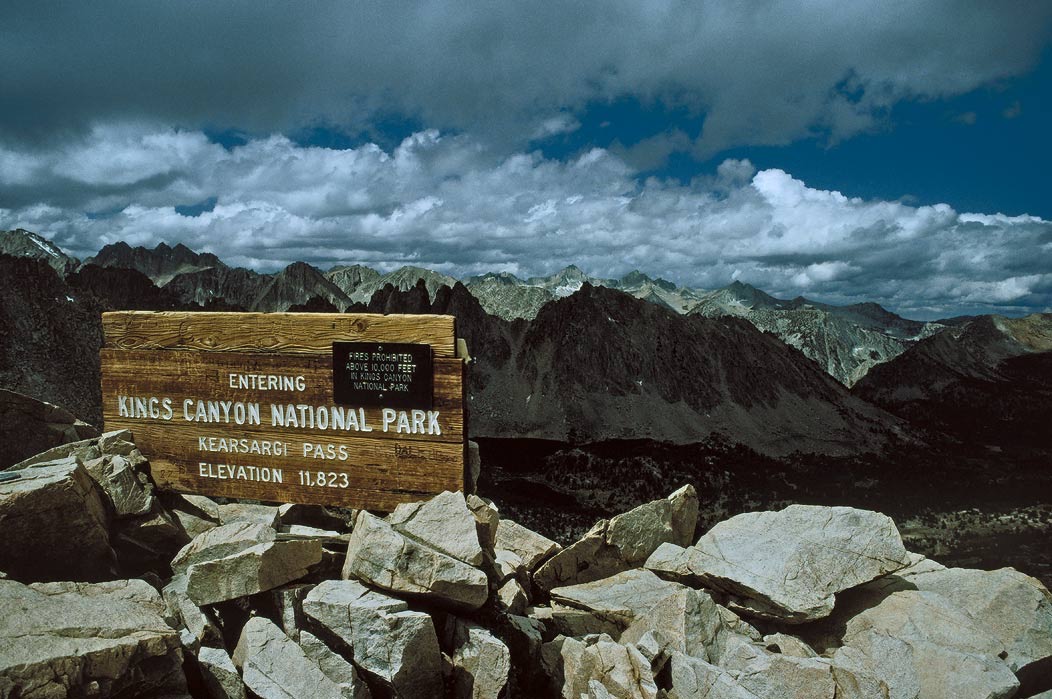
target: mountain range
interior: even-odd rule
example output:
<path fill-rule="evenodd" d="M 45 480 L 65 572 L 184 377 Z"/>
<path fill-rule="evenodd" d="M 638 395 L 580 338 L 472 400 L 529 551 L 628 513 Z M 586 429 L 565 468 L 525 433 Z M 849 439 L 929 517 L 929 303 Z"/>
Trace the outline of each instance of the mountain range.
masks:
<path fill-rule="evenodd" d="M 1045 313 L 1013 319 L 995 315 L 976 317 L 916 344 L 893 361 L 876 367 L 852 388 L 854 394 L 922 426 L 954 434 L 963 441 L 977 441 L 996 449 L 1052 447 L 1052 432 L 1049 428 L 1052 414 L 1052 314 Z"/>
<path fill-rule="evenodd" d="M 852 454 L 915 442 L 925 429 L 968 439 L 967 421 L 993 405 L 1021 417 L 1021 426 L 1040 434 L 1040 410 L 1051 407 L 1049 315 L 1015 320 L 984 316 L 937 324 L 907 320 L 871 303 L 837 307 L 800 298 L 782 301 L 740 281 L 713 291 L 689 289 L 635 272 L 619 279 L 594 279 L 572 265 L 552 276 L 522 280 L 504 272 L 473 277 L 463 283 L 436 271 L 407 266 L 386 274 L 360 265 L 334 267 L 325 273 L 301 261 L 271 275 L 228 266 L 214 256 L 163 244 L 152 250 L 114 243 L 81 264 L 34 234 L 19 230 L 0 234 L 0 266 L 5 282 L 0 300 L 0 352 L 4 385 L 67 406 L 90 421 L 98 418 L 98 311 L 117 308 L 165 309 L 364 311 L 384 313 L 451 313 L 475 358 L 468 387 L 472 435 L 483 437 L 525 437 L 578 443 L 616 439 L 645 439 L 684 444 L 716 438 L 774 455 L 804 452 Z M 1012 434 L 1011 419 L 991 422 L 998 434 Z M 948 399 L 961 407 L 962 416 L 940 409 Z M 73 372 L 55 356 L 74 358 L 79 369 Z"/>
<path fill-rule="evenodd" d="M 545 305 L 576 292 L 584 285 L 614 289 L 681 314 L 711 317 L 738 316 L 796 348 L 845 386 L 851 387 L 874 366 L 894 358 L 917 341 L 945 329 L 944 323 L 907 320 L 871 302 L 840 307 L 800 298 L 781 300 L 738 280 L 719 290 L 693 289 L 635 271 L 615 280 L 591 277 L 573 264 L 550 276 L 521 279 L 509 273 L 491 273 L 465 279 L 465 285 L 487 313 L 509 320 L 535 318 Z M 423 278 L 431 301 L 441 286 L 452 286 L 458 280 L 439 272 L 409 265 L 385 274 L 362 265 L 336 266 L 325 272 L 299 261 L 274 274 L 262 274 L 249 269 L 230 267 L 210 253 L 197 253 L 180 244 L 173 247 L 162 243 L 153 249 L 133 247 L 121 242 L 104 246 L 99 253 L 79 264 L 40 236 L 21 230 L 4 233 L 0 250 L 17 256 L 36 256 L 47 260 L 62 275 L 90 266 L 138 270 L 182 302 L 207 307 L 225 307 L 256 311 L 284 311 L 293 307 L 302 308 L 314 298 L 342 313 L 356 303 L 364 304 L 388 284 L 405 292 Z"/>

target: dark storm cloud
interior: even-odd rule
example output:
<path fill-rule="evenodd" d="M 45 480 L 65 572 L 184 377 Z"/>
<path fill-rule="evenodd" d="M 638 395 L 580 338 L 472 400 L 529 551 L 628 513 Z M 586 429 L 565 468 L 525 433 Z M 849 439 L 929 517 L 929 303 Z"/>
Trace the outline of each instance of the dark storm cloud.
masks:
<path fill-rule="evenodd" d="M 707 115 L 702 132 L 685 135 L 698 153 L 708 154 L 734 144 L 781 144 L 820 130 L 836 140 L 869 128 L 896 100 L 952 96 L 1018 73 L 1032 65 L 1048 32 L 1052 4 L 1043 2 L 985 3 L 959 2 L 806 3 L 790 2 L 738 3 L 476 3 L 118 2 L 101 0 L 83 3 L 4 3 L 0 13 L 0 130 L 9 137 L 51 139 L 67 129 L 81 130 L 92 124 L 137 119 L 189 127 L 226 126 L 266 133 L 322 122 L 365 131 L 376 114 L 410 115 L 430 127 L 463 129 L 512 146 L 551 129 L 554 121 L 592 101 L 624 96 L 682 105 Z M 681 134 L 672 141 L 646 142 L 642 160 L 685 145 Z"/>

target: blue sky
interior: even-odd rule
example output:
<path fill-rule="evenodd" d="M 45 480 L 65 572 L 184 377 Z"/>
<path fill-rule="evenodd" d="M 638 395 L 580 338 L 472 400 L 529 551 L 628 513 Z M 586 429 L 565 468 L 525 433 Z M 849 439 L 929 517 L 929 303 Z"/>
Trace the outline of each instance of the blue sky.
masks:
<path fill-rule="evenodd" d="M 816 188 L 838 190 L 869 199 L 901 199 L 924 204 L 948 203 L 960 210 L 1038 215 L 1052 220 L 1052 137 L 1048 136 L 1052 114 L 1052 51 L 1046 50 L 1035 68 L 1016 77 L 995 82 L 949 99 L 908 100 L 895 104 L 873 129 L 839 142 L 831 142 L 828 129 L 781 146 L 739 146 L 726 149 L 706 159 L 679 153 L 640 171 L 640 176 L 674 177 L 685 182 L 698 175 L 711 174 L 725 158 L 747 158 L 760 168 L 782 168 Z M 693 114 L 684 108 L 670 109 L 661 104 L 643 105 L 638 99 L 623 99 L 612 102 L 591 104 L 578 117 L 582 127 L 574 131 L 534 143 L 549 157 L 564 158 L 591 147 L 632 146 L 646 139 L 674 129 L 696 133 L 704 122 L 704 113 Z"/>
<path fill-rule="evenodd" d="M 149 246 L 179 242 L 267 272 L 299 259 L 315 264 L 364 263 L 384 270 L 414 263 L 462 276 L 488 271 L 544 275 L 573 262 L 595 276 L 615 276 L 635 268 L 691 286 L 711 288 L 739 278 L 778 295 L 842 302 L 873 300 L 916 318 L 991 310 L 1016 315 L 1052 307 L 1052 144 L 1045 123 L 1052 112 L 1052 5 L 1046 3 L 888 2 L 875 5 L 779 1 L 728 4 L 601 2 L 538 6 L 496 1 L 471 11 L 451 2 L 308 5 L 284 2 L 236 3 L 124 3 L 101 1 L 88 4 L 5 3 L 0 17 L 0 227 L 33 229 L 82 258 L 116 239 Z"/>

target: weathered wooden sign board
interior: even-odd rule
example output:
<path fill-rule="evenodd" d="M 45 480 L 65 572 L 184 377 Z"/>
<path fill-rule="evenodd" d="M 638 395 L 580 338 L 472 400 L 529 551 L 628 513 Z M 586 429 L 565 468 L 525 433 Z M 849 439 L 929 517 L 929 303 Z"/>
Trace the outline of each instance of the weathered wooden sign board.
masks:
<path fill-rule="evenodd" d="M 385 510 L 441 491 L 463 489 L 466 442 L 464 399 L 464 359 L 458 357 L 453 316 L 415 315 L 267 313 L 112 312 L 103 314 L 104 347 L 101 351 L 103 413 L 106 430 L 130 429 L 150 465 L 157 486 L 181 492 L 279 502 L 326 504 Z"/>

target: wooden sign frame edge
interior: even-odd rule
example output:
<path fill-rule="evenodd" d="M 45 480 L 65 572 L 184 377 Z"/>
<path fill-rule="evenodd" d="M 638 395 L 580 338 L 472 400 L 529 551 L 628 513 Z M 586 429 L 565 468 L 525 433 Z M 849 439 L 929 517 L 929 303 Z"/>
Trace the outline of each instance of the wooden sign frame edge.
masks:
<path fill-rule="evenodd" d="M 102 311 L 102 342 L 99 355 L 105 349 L 231 353 L 240 352 L 266 355 L 331 354 L 331 341 L 396 341 L 388 339 L 374 340 L 366 333 L 362 334 L 361 322 L 375 321 L 382 326 L 397 320 L 413 320 L 428 326 L 439 326 L 448 322 L 452 343 L 430 343 L 435 357 L 461 359 L 461 396 L 463 431 L 461 443 L 461 462 L 460 489 L 466 494 L 474 492 L 471 474 L 469 439 L 469 405 L 467 399 L 467 367 L 472 361 L 465 339 L 457 337 L 456 316 L 445 314 L 307 313 L 291 312 L 162 311 Z M 258 322 L 272 320 L 309 320 L 331 325 L 334 332 L 340 324 L 340 338 L 330 337 L 328 347 L 317 345 L 294 348 L 255 345 L 245 346 L 208 342 L 196 347 L 175 342 L 151 344 L 126 343 L 122 346 L 113 331 L 123 323 L 130 324 L 136 321 L 162 319 L 173 323 L 202 322 L 227 320 L 232 315 Z M 167 489 L 173 492 L 186 493 L 191 491 Z M 241 500 L 254 499 L 221 496 Z M 411 338 L 398 341 L 411 342 Z"/>

